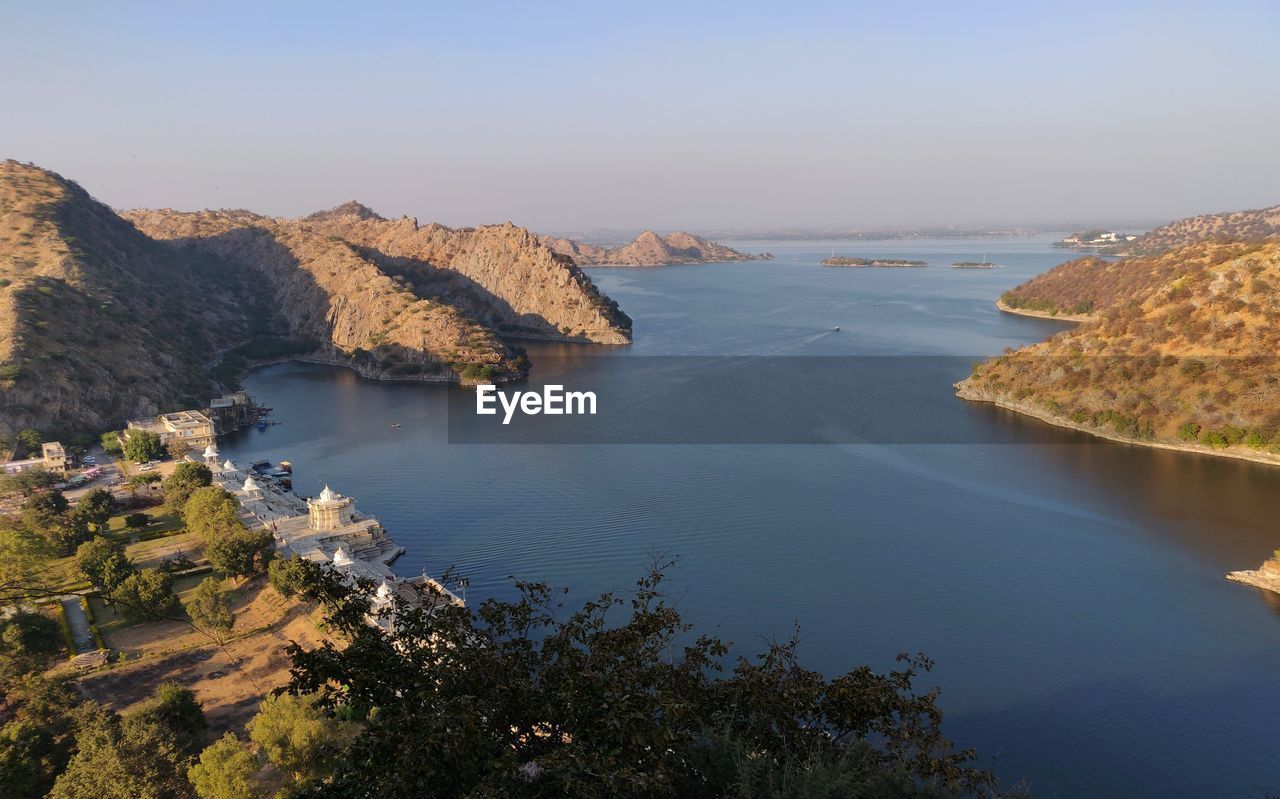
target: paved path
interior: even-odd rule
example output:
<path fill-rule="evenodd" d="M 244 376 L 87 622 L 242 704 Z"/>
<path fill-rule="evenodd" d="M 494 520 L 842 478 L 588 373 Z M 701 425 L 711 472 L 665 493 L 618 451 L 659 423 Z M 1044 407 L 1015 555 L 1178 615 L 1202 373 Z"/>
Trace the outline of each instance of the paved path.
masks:
<path fill-rule="evenodd" d="M 95 650 L 90 629 L 90 624 L 82 609 L 79 595 L 68 595 L 60 597 L 63 606 L 71 629 L 73 640 L 77 649 L 77 654 Z"/>

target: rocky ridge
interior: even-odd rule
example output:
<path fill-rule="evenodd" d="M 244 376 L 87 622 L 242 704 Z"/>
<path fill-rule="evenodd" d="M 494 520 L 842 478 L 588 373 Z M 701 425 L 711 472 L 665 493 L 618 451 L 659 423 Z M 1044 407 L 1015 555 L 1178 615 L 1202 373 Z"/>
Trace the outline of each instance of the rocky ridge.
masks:
<path fill-rule="evenodd" d="M 557 253 L 572 258 L 580 265 L 641 267 L 646 266 L 767 260 L 771 258 L 769 254 L 753 255 L 744 253 L 683 231 L 674 232 L 664 237 L 651 230 L 645 230 L 633 242 L 612 248 L 580 242 L 572 239 L 543 236 L 540 241 Z"/>

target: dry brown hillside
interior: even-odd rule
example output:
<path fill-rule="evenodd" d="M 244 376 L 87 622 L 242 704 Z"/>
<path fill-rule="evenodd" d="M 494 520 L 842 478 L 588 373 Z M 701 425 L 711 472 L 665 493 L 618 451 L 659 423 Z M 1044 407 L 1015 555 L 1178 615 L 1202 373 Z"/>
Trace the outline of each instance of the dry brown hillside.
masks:
<path fill-rule="evenodd" d="M 109 427 L 132 415 L 151 413 L 170 405 L 206 400 L 214 388 L 206 364 L 222 349 L 245 334 L 243 306 L 238 301 L 244 276 L 203 259 L 183 257 L 145 236 L 73 182 L 38 167 L 10 160 L 0 163 L 0 449 L 4 449 L 17 429 L 34 428 L 50 436 Z"/>
<path fill-rule="evenodd" d="M 460 230 L 385 219 L 354 203 L 301 220 L 274 219 L 243 211 L 133 211 L 122 216 L 96 201 L 73 182 L 35 166 L 9 161 L 0 166 L 0 451 L 23 429 L 34 428 L 46 439 L 100 431 L 123 424 L 130 417 L 183 407 L 200 407 L 250 363 L 290 356 L 350 366 L 366 376 L 391 379 L 480 381 L 518 378 L 529 366 L 522 352 L 506 344 L 500 334 L 606 343 L 629 342 L 631 321 L 571 260 L 550 251 L 525 230 L 509 224 Z"/>
<path fill-rule="evenodd" d="M 1176 221 L 1150 231 L 1132 242 L 1121 246 L 1120 250 L 1127 254 L 1151 254 L 1206 241 L 1222 241 L 1253 242 L 1280 238 L 1280 205 L 1269 208 L 1201 215 Z"/>
<path fill-rule="evenodd" d="M 1195 244 L 1153 257 L 1104 264 L 1085 258 L 1062 266 L 1017 290 L 1035 290 L 1035 297 L 1063 308 L 1086 297 L 1096 301 L 1094 319 L 1039 344 L 997 357 L 975 367 L 973 375 L 958 385 L 960 397 L 999 404 L 1061 423 L 1119 438 L 1217 450 L 1264 458 L 1280 451 L 1280 242 Z"/>
<path fill-rule="evenodd" d="M 384 270 L 409 282 L 418 293 L 462 309 L 468 316 L 510 336 L 563 339 L 608 344 L 622 344 L 630 341 L 631 321 L 612 300 L 602 294 L 572 260 L 555 253 L 530 232 L 509 223 L 456 230 L 437 224 L 421 225 L 409 216 L 387 221 L 359 203 L 350 203 L 300 220 L 304 227 L 344 240 Z"/>

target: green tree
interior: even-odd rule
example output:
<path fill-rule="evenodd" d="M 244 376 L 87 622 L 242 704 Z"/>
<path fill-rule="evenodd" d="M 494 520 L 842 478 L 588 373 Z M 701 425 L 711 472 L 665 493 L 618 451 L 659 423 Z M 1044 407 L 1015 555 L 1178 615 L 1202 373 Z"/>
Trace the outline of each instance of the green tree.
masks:
<path fill-rule="evenodd" d="M 110 454 L 117 455 L 122 453 L 122 446 L 118 431 L 109 431 L 101 435 L 100 439 L 101 445 L 104 451 Z"/>
<path fill-rule="evenodd" d="M 266 569 L 274 554 L 274 537 L 269 531 L 250 531 L 241 526 L 238 530 L 227 532 L 207 543 L 205 547 L 205 554 L 214 568 L 225 576 L 240 578 L 252 576 Z"/>
<path fill-rule="evenodd" d="M 318 577 L 320 569 L 317 564 L 299 557 L 293 558 L 276 558 L 271 561 L 268 568 L 269 581 L 273 588 L 284 597 L 289 598 L 303 594 L 313 585 Z"/>
<path fill-rule="evenodd" d="M 181 512 L 191 496 L 197 489 L 212 485 L 212 474 L 209 468 L 202 464 L 185 461 L 178 464 L 173 471 L 162 483 L 166 504 L 173 512 Z"/>
<path fill-rule="evenodd" d="M 41 445 L 43 442 L 43 438 L 39 431 L 32 429 L 23 429 L 17 433 L 15 438 L 17 449 L 15 453 L 15 459 L 25 458 L 41 451 Z"/>
<path fill-rule="evenodd" d="M 155 433 L 148 431 L 133 430 L 128 432 L 122 446 L 123 455 L 135 463 L 143 463 L 159 459 L 164 456 L 165 452 L 160 436 Z"/>
<path fill-rule="evenodd" d="M 86 495 L 77 502 L 76 511 L 82 514 L 89 523 L 96 528 L 101 529 L 108 521 L 114 508 L 115 502 L 112 492 L 104 488 L 99 488 Z"/>
<path fill-rule="evenodd" d="M 136 512 L 126 515 L 124 520 L 126 527 L 131 530 L 138 531 L 148 526 L 152 522 L 151 518 L 148 514 L 140 512 Z"/>
<path fill-rule="evenodd" d="M 0 788 L 5 796 L 22 797 L 42 797 L 48 792 L 58 774 L 63 771 L 71 757 L 74 740 L 74 711 L 80 702 L 79 693 L 64 680 L 50 680 L 32 675 L 5 689 L 5 724 L 0 727 Z"/>
<path fill-rule="evenodd" d="M 41 468 L 27 470 L 16 474 L 0 476 L 0 494 L 20 493 L 24 496 L 30 496 L 40 489 L 51 487 L 58 482 L 58 478 Z"/>
<path fill-rule="evenodd" d="M 291 792 L 320 782 L 329 776 L 337 760 L 336 755 L 353 732 L 353 725 L 333 718 L 317 706 L 315 695 L 272 695 L 264 700 L 258 713 L 246 726 L 252 741 L 259 746 L 268 761 L 288 776 L 291 785 L 286 789 Z"/>
<path fill-rule="evenodd" d="M 76 566 L 89 582 L 110 596 L 129 576 L 136 572 L 136 568 L 126 555 L 122 544 L 105 536 L 95 536 L 94 538 L 79 545 L 76 551 Z"/>
<path fill-rule="evenodd" d="M 0 515 L 0 607 L 20 604 L 35 593 L 48 593 L 51 587 L 47 583 L 47 564 L 52 551 L 46 539 L 20 519 Z"/>
<path fill-rule="evenodd" d="M 58 556 L 65 557 L 74 554 L 78 546 L 94 537 L 94 534 L 87 519 L 83 514 L 72 512 L 63 515 L 55 519 L 53 523 L 43 529 L 42 533 L 49 546 Z"/>
<path fill-rule="evenodd" d="M 135 621 L 166 617 L 175 612 L 178 602 L 172 590 L 172 579 L 170 575 L 158 569 L 144 569 L 128 576 L 111 592 L 110 597 L 116 604 L 117 608 L 126 618 Z"/>
<path fill-rule="evenodd" d="M 194 691 L 174 681 L 164 681 L 157 686 L 153 698 L 134 711 L 135 715 L 160 725 L 169 731 L 182 748 L 194 754 L 198 750 L 202 735 L 209 727 L 201 705 L 196 698 Z"/>
<path fill-rule="evenodd" d="M 181 511 L 188 530 L 197 534 L 207 544 L 229 533 L 245 529 L 239 518 L 239 501 L 223 488 L 211 485 L 193 490 Z"/>
<path fill-rule="evenodd" d="M 56 780 L 48 799 L 185 799 L 191 796 L 191 789 L 185 775 L 192 759 L 176 744 L 169 729 L 144 716 L 129 716 L 122 718 L 94 703 L 87 703 L 76 712 L 75 752 L 66 769 Z"/>
<path fill-rule="evenodd" d="M 63 637 L 58 623 L 44 614 L 18 609 L 0 622 L 0 681 L 7 682 L 21 675 L 42 671 L 50 666 L 62 652 L 64 647 Z"/>
<path fill-rule="evenodd" d="M 254 782 L 254 775 L 262 768 L 259 760 L 237 738 L 234 733 L 227 732 L 224 736 L 201 752 L 198 762 L 189 769 L 188 776 L 200 799 L 252 799 L 260 794 Z"/>
<path fill-rule="evenodd" d="M 68 511 L 70 503 L 60 490 L 52 490 L 32 496 L 25 501 L 23 507 L 24 513 L 31 514 L 40 526 L 44 526 L 50 523 L 57 517 L 62 515 Z"/>
<path fill-rule="evenodd" d="M 989 773 L 973 766 L 973 752 L 955 751 L 942 735 L 936 692 L 916 692 L 915 680 L 933 664 L 922 657 L 906 657 L 902 668 L 882 674 L 863 666 L 830 680 L 799 665 L 794 641 L 773 644 L 755 659 L 740 659 L 729 677 L 717 676 L 728 646 L 711 636 L 696 636 L 661 592 L 662 570 L 655 567 L 631 596 L 601 595 L 565 618 L 558 611 L 557 593 L 544 584 L 520 583 L 518 601 L 489 600 L 474 610 L 429 597 L 423 608 L 396 603 L 392 633 L 364 621 L 373 610 L 371 585 L 353 591 L 346 577 L 328 570 L 308 594 L 324 604 L 327 624 L 345 640 L 341 646 L 328 642 L 311 651 L 292 645 L 294 694 L 320 693 L 319 710 L 354 712 L 364 723 L 315 795 L 337 797 L 413 795 L 421 786 L 448 785 L 457 796 L 781 796 L 770 776 L 793 774 L 809 778 L 813 796 L 951 796 L 984 793 L 995 784 Z"/>
<path fill-rule="evenodd" d="M 197 627 L 211 634 L 220 644 L 234 626 L 234 616 L 221 588 L 221 581 L 212 576 L 203 580 L 196 588 L 184 606 L 188 614 Z"/>

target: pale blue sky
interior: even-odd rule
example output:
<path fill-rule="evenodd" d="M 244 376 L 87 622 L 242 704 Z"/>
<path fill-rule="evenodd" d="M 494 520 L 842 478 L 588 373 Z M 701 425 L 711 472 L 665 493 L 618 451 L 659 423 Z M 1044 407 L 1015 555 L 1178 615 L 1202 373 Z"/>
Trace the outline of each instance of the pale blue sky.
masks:
<path fill-rule="evenodd" d="M 300 214 L 357 197 L 388 216 L 404 213 L 456 225 L 508 220 L 540 229 L 962 224 L 1155 218 L 1280 203 L 1280 3 L 928 3 L 283 3 L 67 3 L 0 3 L 1 154 L 64 172 L 114 206 L 245 207 L 272 214 Z"/>

